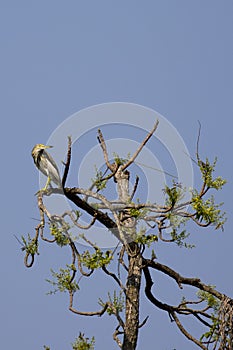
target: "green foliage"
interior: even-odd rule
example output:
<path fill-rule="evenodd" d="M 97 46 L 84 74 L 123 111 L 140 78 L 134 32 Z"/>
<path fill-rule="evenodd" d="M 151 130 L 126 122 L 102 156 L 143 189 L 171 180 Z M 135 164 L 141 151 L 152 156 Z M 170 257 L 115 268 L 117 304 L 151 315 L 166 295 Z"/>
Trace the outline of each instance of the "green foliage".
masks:
<path fill-rule="evenodd" d="M 95 339 L 93 336 L 90 341 L 89 338 L 84 336 L 85 335 L 80 332 L 78 338 L 76 338 L 74 343 L 71 344 L 73 350 L 94 350 L 95 340 Z M 46 350 L 50 350 L 50 347 L 44 345 L 44 349 Z"/>
<path fill-rule="evenodd" d="M 95 177 L 96 178 L 92 179 L 93 183 L 96 187 L 98 191 L 103 190 L 105 187 L 106 189 L 107 180 L 103 180 L 104 175 L 102 171 L 97 169 L 96 165 L 95 167 L 95 171 L 96 171 Z"/>
<path fill-rule="evenodd" d="M 166 205 L 169 207 L 173 207 L 182 199 L 184 192 L 180 185 L 174 182 L 173 181 L 173 185 L 170 189 L 170 187 L 166 185 L 163 191 L 166 195 Z"/>
<path fill-rule="evenodd" d="M 81 217 L 82 213 L 78 210 L 73 210 L 73 212 L 76 216 L 76 221 Z"/>
<path fill-rule="evenodd" d="M 21 236 L 22 241 L 24 245 L 24 248 L 23 248 L 28 254 L 32 255 L 39 254 L 38 251 L 38 241 L 35 237 L 33 238 L 32 239 L 29 233 L 28 234 L 27 240 L 24 236 Z"/>
<path fill-rule="evenodd" d="M 150 247 L 153 242 L 157 242 L 158 240 L 158 236 L 153 234 L 151 234 L 145 235 L 145 230 L 142 229 L 137 235 L 137 238 L 135 240 L 136 243 L 138 243 L 142 244 L 147 245 L 148 249 Z"/>
<path fill-rule="evenodd" d="M 117 166 L 125 165 L 124 164 L 128 161 L 130 157 L 130 153 L 127 154 L 127 158 L 126 159 L 124 158 L 119 157 L 119 155 L 117 153 L 113 152 L 114 161 Z"/>
<path fill-rule="evenodd" d="M 219 308 L 220 304 L 218 299 L 210 293 L 205 291 L 199 290 L 197 293 L 198 298 L 201 300 L 205 301 L 209 307 L 210 307 L 215 311 L 213 312 L 217 312 Z M 209 286 L 213 289 L 215 289 L 215 286 Z"/>
<path fill-rule="evenodd" d="M 102 251 L 98 248 L 96 248 L 94 253 L 92 254 L 87 250 L 83 252 L 80 256 L 80 259 L 81 263 L 89 269 L 95 269 L 100 268 L 110 263 L 113 257 L 112 256 L 112 252 L 108 250 L 105 252 Z"/>
<path fill-rule="evenodd" d="M 213 196 L 212 196 L 206 200 L 203 200 L 200 196 L 196 190 L 193 190 L 192 197 L 192 206 L 196 213 L 196 219 L 200 221 L 200 222 L 205 221 L 205 223 L 214 225 L 216 229 L 221 228 L 222 228 L 226 220 L 225 218 L 225 214 L 224 212 L 223 214 L 219 208 L 222 204 L 223 203 L 217 204 L 215 204 L 215 201 Z"/>
<path fill-rule="evenodd" d="M 127 209 L 127 210 L 130 216 L 135 218 L 138 219 L 145 217 L 145 214 L 146 216 L 149 210 L 146 208 L 139 208 L 141 209 L 134 208 L 131 208 Z"/>
<path fill-rule="evenodd" d="M 109 305 L 107 309 L 107 313 L 111 316 L 113 314 L 119 313 L 123 311 L 124 309 L 125 302 L 124 298 L 123 293 L 121 290 L 118 296 L 115 290 L 112 298 L 109 292 L 108 295 L 108 299 Z M 104 307 L 106 303 L 101 299 L 99 299 L 99 304 L 103 307 Z"/>
<path fill-rule="evenodd" d="M 214 296 L 210 293 L 205 291 L 199 290 L 197 293 L 198 298 L 202 301 L 205 301 L 210 308 L 213 309 L 213 313 L 211 315 L 211 319 L 212 323 L 208 331 L 203 334 L 200 338 L 201 342 L 204 338 L 208 339 L 211 339 L 211 341 L 217 341 L 219 337 L 218 332 L 217 333 L 219 326 L 219 321 L 217 315 L 220 305 L 220 301 Z M 215 289 L 215 286 L 209 286 L 213 289 Z"/>
<path fill-rule="evenodd" d="M 50 233 L 55 239 L 58 246 L 62 247 L 69 244 L 69 238 L 63 233 L 63 229 L 56 227 L 58 226 L 54 223 L 52 223 L 50 227 Z M 66 228 L 69 229 L 69 227 Z"/>
<path fill-rule="evenodd" d="M 195 247 L 195 245 L 191 244 L 190 244 L 184 241 L 189 237 L 190 234 L 185 232 L 187 231 L 185 230 L 183 230 L 179 233 L 177 233 L 177 228 L 173 228 L 173 229 L 170 233 L 171 237 L 174 241 L 179 247 L 183 247 L 186 248 L 191 249 Z"/>
<path fill-rule="evenodd" d="M 84 336 L 85 335 L 80 332 L 80 333 L 78 337 L 72 345 L 72 349 L 75 350 L 94 350 L 95 340 L 95 339 L 93 336 L 90 341 L 89 338 L 85 338 Z"/>
<path fill-rule="evenodd" d="M 181 230 L 181 233 L 180 230 L 182 226 L 184 226 L 187 220 L 187 218 L 180 217 L 175 211 L 171 211 L 167 213 L 167 218 L 169 221 L 169 223 L 172 228 L 171 232 L 169 233 L 171 237 L 172 240 L 181 248 L 186 248 L 191 249 L 195 247 L 195 245 L 187 243 L 186 240 L 190 235 L 190 233 L 187 233 L 185 229 Z"/>
<path fill-rule="evenodd" d="M 187 301 L 185 297 L 186 296 L 182 296 L 181 303 L 179 304 L 183 306 L 181 307 L 186 309 L 187 307 Z"/>
<path fill-rule="evenodd" d="M 200 169 L 202 176 L 203 181 L 205 185 L 209 188 L 213 188 L 217 190 L 221 189 L 222 187 L 226 182 L 227 181 L 221 178 L 223 177 L 218 177 L 214 179 L 213 178 L 213 173 L 214 173 L 217 161 L 217 159 L 216 157 L 212 165 L 211 163 L 210 163 L 207 157 L 205 162 L 198 160 L 198 165 Z"/>
<path fill-rule="evenodd" d="M 78 291 L 79 287 L 76 281 L 73 281 L 73 277 L 75 272 L 76 272 L 76 269 L 74 265 L 66 265 L 67 267 L 66 269 L 62 268 L 59 269 L 59 272 L 55 272 L 55 271 L 51 269 L 51 270 L 52 275 L 55 280 L 51 281 L 53 280 L 46 279 L 47 283 L 48 282 L 56 288 L 54 290 L 49 292 L 48 294 L 55 294 L 57 291 L 62 292 L 68 291 L 69 292 L 73 292 Z"/>
<path fill-rule="evenodd" d="M 201 335 L 200 340 L 201 342 L 204 338 L 208 339 L 211 339 L 212 343 L 214 340 L 215 342 L 218 341 L 219 337 L 217 330 L 219 326 L 219 322 L 217 318 L 213 315 L 211 316 L 212 324 L 208 331 Z"/>

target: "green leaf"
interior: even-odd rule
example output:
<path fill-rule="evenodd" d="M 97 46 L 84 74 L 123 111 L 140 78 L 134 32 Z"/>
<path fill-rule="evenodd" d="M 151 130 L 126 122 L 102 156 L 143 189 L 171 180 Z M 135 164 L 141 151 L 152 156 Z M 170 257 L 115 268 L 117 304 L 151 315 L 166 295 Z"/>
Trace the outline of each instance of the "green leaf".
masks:
<path fill-rule="evenodd" d="M 77 282 L 73 280 L 74 272 L 76 272 L 76 268 L 73 264 L 71 265 L 66 265 L 67 267 L 66 269 L 62 268 L 59 269 L 59 272 L 55 272 L 55 271 L 51 269 L 52 277 L 53 275 L 54 280 L 51 280 L 47 279 L 45 280 L 56 288 L 52 291 L 48 292 L 48 294 L 55 294 L 57 291 L 62 292 L 67 292 L 65 291 L 72 292 L 70 291 L 75 292 L 79 289 L 78 283 Z"/>
<path fill-rule="evenodd" d="M 108 265 L 111 261 L 113 257 L 112 256 L 112 252 L 108 250 L 105 252 L 101 251 L 100 249 L 96 249 L 94 253 L 92 254 L 87 250 L 83 252 L 80 256 L 80 259 L 81 263 L 89 269 L 96 269 L 101 268 L 104 266 Z"/>
<path fill-rule="evenodd" d="M 95 340 L 95 339 L 93 336 L 90 341 L 89 338 L 85 337 L 83 333 L 82 335 L 81 331 L 78 337 L 72 345 L 73 350 L 94 350 Z"/>

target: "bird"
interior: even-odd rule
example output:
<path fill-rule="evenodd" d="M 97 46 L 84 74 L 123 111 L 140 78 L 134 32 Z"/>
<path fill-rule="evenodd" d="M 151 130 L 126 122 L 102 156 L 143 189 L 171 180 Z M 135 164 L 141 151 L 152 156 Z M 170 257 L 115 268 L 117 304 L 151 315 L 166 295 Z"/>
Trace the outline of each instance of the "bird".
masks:
<path fill-rule="evenodd" d="M 55 183 L 58 187 L 62 187 L 62 184 L 58 168 L 54 160 L 50 154 L 45 150 L 54 147 L 42 144 L 36 144 L 33 148 L 31 152 L 32 157 L 37 168 L 46 176 L 47 176 L 47 181 L 45 186 L 42 190 L 46 191 L 51 182 Z"/>

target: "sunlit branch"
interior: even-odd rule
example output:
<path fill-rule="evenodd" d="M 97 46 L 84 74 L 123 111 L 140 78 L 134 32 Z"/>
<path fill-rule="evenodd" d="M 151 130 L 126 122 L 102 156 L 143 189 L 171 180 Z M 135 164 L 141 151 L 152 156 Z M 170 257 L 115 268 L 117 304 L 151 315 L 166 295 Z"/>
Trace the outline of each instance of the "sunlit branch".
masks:
<path fill-rule="evenodd" d="M 157 120 L 154 126 L 151 131 L 151 133 L 150 131 L 142 142 L 141 144 L 134 154 L 122 167 L 122 171 L 123 171 L 132 164 L 139 154 L 143 148 L 149 140 L 156 130 L 158 126 L 159 122 L 159 120 Z"/>

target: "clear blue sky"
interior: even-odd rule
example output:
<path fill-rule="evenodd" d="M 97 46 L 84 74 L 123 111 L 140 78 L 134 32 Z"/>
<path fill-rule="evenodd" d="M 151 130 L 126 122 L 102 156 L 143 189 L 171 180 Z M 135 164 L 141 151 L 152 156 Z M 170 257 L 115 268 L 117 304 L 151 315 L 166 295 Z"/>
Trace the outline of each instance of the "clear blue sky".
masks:
<path fill-rule="evenodd" d="M 217 171 L 229 182 L 218 196 L 219 201 L 224 201 L 228 219 L 223 233 L 209 229 L 205 231 L 195 229 L 192 234 L 197 248 L 190 252 L 165 247 L 161 252 L 161 262 L 173 264 L 182 273 L 190 276 L 200 276 L 204 282 L 214 284 L 222 291 L 232 296 L 233 279 L 232 275 L 233 221 L 232 216 L 233 168 L 232 164 L 233 130 L 233 1 L 200 0 L 102 1 L 28 1 L 2 0 L 0 4 L 0 75 L 1 155 L 1 182 L 2 186 L 1 215 L 2 219 L 0 256 L 1 290 L 1 348 L 8 349 L 40 350 L 44 344 L 50 345 L 52 350 L 68 350 L 71 343 L 81 330 L 88 336 L 96 335 L 96 350 L 118 349 L 112 340 L 113 321 L 106 316 L 101 319 L 91 319 L 76 317 L 67 311 L 67 295 L 45 296 L 49 288 L 45 280 L 49 275 L 49 268 L 59 266 L 59 259 L 64 260 L 64 253 L 60 250 L 43 246 L 33 268 L 28 271 L 23 264 L 23 256 L 13 234 L 19 235 L 32 232 L 36 222 L 31 219 L 37 216 L 35 194 L 38 187 L 37 173 L 32 163 L 30 152 L 33 145 L 38 142 L 46 142 L 52 131 L 66 118 L 77 111 L 95 104 L 114 101 L 132 102 L 152 108 L 166 117 L 180 132 L 191 154 L 195 153 L 198 119 L 202 124 L 201 154 L 213 159 L 215 155 L 219 158 Z M 170 322 L 168 316 L 153 308 L 149 302 L 142 302 L 142 315 L 150 314 L 148 325 L 140 331 L 139 350 L 152 349 L 155 343 L 160 350 L 197 349 L 194 345 L 188 343 Z M 81 308 L 88 308 L 93 285 L 84 289 L 85 296 L 80 296 Z M 103 291 L 104 281 L 100 275 L 93 298 L 94 302 Z M 164 289 L 159 291 L 161 298 L 174 291 Z"/>

